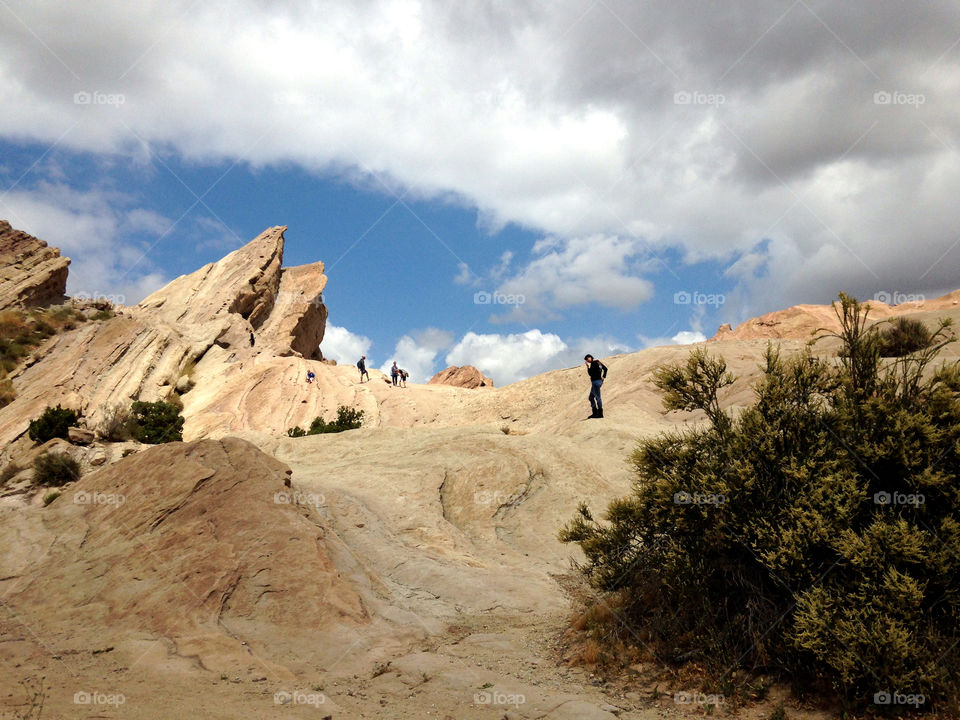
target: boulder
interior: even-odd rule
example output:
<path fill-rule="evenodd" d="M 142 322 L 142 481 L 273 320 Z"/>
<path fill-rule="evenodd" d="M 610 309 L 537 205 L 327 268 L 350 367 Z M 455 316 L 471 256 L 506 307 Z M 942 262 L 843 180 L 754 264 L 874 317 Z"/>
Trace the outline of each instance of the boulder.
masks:
<path fill-rule="evenodd" d="M 6 221 L 0 220 L 0 310 L 16 307 L 21 308 L 44 306 L 61 303 L 66 300 L 65 292 L 70 259 L 61 256 L 58 249 L 24 232 L 15 229 Z"/>
<path fill-rule="evenodd" d="M 68 434 L 68 439 L 71 443 L 79 445 L 88 445 L 94 442 L 95 438 L 94 432 L 77 427 L 69 427 L 67 432 Z"/>
<path fill-rule="evenodd" d="M 474 366 L 466 365 L 468 366 L 451 366 L 433 376 L 427 384 L 443 384 L 458 387 L 472 389 L 483 387 L 494 387 L 493 380 L 485 376 Z"/>

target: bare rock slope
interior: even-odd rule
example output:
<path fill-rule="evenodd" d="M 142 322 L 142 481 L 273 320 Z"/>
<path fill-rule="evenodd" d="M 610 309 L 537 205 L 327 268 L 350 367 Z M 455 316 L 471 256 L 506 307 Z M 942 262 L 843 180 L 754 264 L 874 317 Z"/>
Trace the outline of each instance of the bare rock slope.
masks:
<path fill-rule="evenodd" d="M 466 366 L 451 366 L 437 373 L 430 379 L 429 384 L 444 384 L 453 386 L 473 389 L 481 387 L 494 387 L 493 380 L 485 376 L 474 366 L 468 365 Z"/>
<path fill-rule="evenodd" d="M 31 307 L 55 304 L 64 300 L 70 259 L 61 256 L 59 250 L 24 232 L 15 229 L 6 221 L 0 220 L 0 310 L 12 307 Z"/>

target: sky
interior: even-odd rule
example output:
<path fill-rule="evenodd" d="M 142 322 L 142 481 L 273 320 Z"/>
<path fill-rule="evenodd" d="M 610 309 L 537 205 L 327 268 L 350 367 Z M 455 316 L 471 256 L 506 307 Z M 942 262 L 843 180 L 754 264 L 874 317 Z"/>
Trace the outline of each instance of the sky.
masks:
<path fill-rule="evenodd" d="M 960 287 L 960 5 L 879 0 L 707 3 L 696 0 L 495 1 L 211 2 L 88 0 L 83 3 L 0 0 L 0 217 L 62 249 L 72 259 L 68 292 L 135 303 L 170 280 L 218 259 L 273 225 L 288 225 L 285 264 L 326 263 L 328 322 L 323 355 L 349 364 L 365 353 L 372 368 L 397 362 L 421 382 L 448 365 L 474 364 L 499 385 L 579 362 L 586 352 L 602 357 L 659 344 L 699 342 L 726 324 L 798 303 L 828 303 L 840 292 L 893 301 L 938 295 Z"/>

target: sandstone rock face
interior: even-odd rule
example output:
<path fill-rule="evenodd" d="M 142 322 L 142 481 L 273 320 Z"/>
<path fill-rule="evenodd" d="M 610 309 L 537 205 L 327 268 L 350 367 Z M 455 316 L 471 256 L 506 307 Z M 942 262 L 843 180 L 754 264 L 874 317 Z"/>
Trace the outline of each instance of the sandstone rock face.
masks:
<path fill-rule="evenodd" d="M 59 648 L 133 647 L 132 661 L 141 653 L 134 646 L 144 636 L 162 640 L 177 656 L 192 657 L 208 671 L 248 674 L 251 651 L 260 655 L 253 671 L 288 675 L 281 662 L 296 654 L 322 664 L 326 633 L 365 626 L 371 619 L 356 593 L 340 579 L 326 549 L 325 531 L 313 506 L 307 506 L 289 487 L 288 468 L 243 440 L 233 439 L 157 446 L 109 465 L 62 489 L 64 494 L 43 511 L 42 529 L 35 529 L 35 546 L 21 534 L 16 544 L 23 553 L 4 553 L 0 575 L 5 602 Z M 0 531 L 5 546 L 10 548 L 18 529 L 8 516 Z"/>
<path fill-rule="evenodd" d="M 10 374 L 18 397 L 0 412 L 0 444 L 6 445 L 25 431 L 28 421 L 58 402 L 83 413 L 88 428 L 96 428 L 108 406 L 128 406 L 134 400 L 152 401 L 170 398 L 176 391 L 189 398 L 193 385 L 202 383 L 215 391 L 222 387 L 219 380 L 229 368 L 248 367 L 256 357 L 320 359 L 319 341 L 323 336 L 327 314 L 320 295 L 326 283 L 322 263 L 283 269 L 284 226 L 269 228 L 250 243 L 191 274 L 180 277 L 113 319 L 84 325 L 53 339 L 42 349 L 42 360 Z M 256 345 L 250 347 L 250 332 L 255 333 Z M 193 372 L 195 366 L 202 367 L 206 374 Z"/>
<path fill-rule="evenodd" d="M 729 323 L 721 325 L 716 334 L 708 341 L 770 339 L 808 339 L 820 330 L 833 334 L 841 329 L 833 305 L 801 304 L 752 318 L 733 328 Z M 954 309 L 960 304 L 960 291 L 954 291 L 941 297 L 914 301 L 893 305 L 877 300 L 869 300 L 864 303 L 869 309 L 868 320 L 873 321 L 884 320 L 896 316 L 921 312 Z"/>
<path fill-rule="evenodd" d="M 441 384 L 464 388 L 473 389 L 481 387 L 494 387 L 493 380 L 485 376 L 474 366 L 466 365 L 468 366 L 451 366 L 433 376 L 427 384 Z"/>
<path fill-rule="evenodd" d="M 0 220 L 0 310 L 12 307 L 24 307 L 45 306 L 64 302 L 70 258 L 61 257 L 59 249 L 49 246 L 44 242 L 24 232 L 13 229 L 8 222 Z"/>

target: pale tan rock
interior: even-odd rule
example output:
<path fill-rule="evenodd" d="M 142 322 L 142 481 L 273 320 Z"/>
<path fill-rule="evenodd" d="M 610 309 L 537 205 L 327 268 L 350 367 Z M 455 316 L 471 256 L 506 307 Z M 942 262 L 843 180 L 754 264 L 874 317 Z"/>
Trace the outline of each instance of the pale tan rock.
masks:
<path fill-rule="evenodd" d="M 494 387 L 493 380 L 485 376 L 475 366 L 451 366 L 437 373 L 429 380 L 428 384 L 442 384 L 471 389 L 482 387 Z"/>
<path fill-rule="evenodd" d="M 61 256 L 59 250 L 24 232 L 13 229 L 7 221 L 0 220 L 0 310 L 13 307 L 24 308 L 62 303 L 66 299 L 65 292 L 70 259 Z"/>
<path fill-rule="evenodd" d="M 69 441 L 74 444 L 81 445 L 89 445 L 95 441 L 95 435 L 92 431 L 77 427 L 69 427 L 67 431 Z"/>

